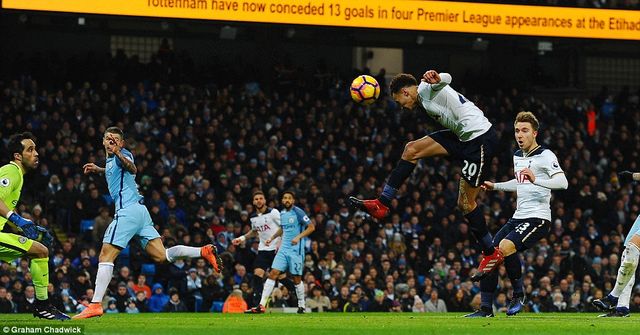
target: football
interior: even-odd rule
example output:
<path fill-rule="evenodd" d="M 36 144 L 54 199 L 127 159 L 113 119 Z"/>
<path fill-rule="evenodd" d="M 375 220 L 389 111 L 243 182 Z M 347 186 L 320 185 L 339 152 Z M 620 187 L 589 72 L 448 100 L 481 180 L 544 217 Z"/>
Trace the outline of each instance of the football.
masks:
<path fill-rule="evenodd" d="M 380 93 L 380 85 L 374 77 L 367 75 L 360 75 L 353 80 L 351 84 L 350 91 L 352 99 L 357 103 L 364 105 L 369 105 L 373 103 L 379 97 Z"/>

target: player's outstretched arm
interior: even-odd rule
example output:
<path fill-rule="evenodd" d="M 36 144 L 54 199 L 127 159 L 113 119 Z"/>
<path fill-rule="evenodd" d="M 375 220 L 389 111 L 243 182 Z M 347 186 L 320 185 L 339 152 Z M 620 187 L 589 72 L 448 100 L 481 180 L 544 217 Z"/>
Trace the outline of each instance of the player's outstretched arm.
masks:
<path fill-rule="evenodd" d="M 544 179 L 530 179 L 533 184 L 547 188 L 553 190 L 563 190 L 568 188 L 568 181 L 564 173 L 560 172 L 555 174 L 549 179 L 544 180 Z"/>
<path fill-rule="evenodd" d="M 517 183 L 516 179 L 513 179 L 506 182 L 495 183 L 487 182 L 486 181 L 483 185 L 483 189 L 485 185 L 486 187 L 486 183 L 490 183 L 494 185 L 491 189 L 485 188 L 486 189 L 491 190 L 502 191 L 515 192 L 517 189 Z"/>
<path fill-rule="evenodd" d="M 103 173 L 105 172 L 105 168 L 100 167 L 93 163 L 88 163 L 83 166 L 83 170 L 84 174 L 95 173 Z"/>
<path fill-rule="evenodd" d="M 296 245 L 299 241 L 308 236 L 315 231 L 315 225 L 314 223 L 310 223 L 306 226 L 308 227 L 302 232 L 292 239 L 292 245 Z"/>
<path fill-rule="evenodd" d="M 431 88 L 435 91 L 437 91 L 443 88 L 451 83 L 452 79 L 451 75 L 447 73 L 439 73 L 434 70 L 428 70 L 423 76 L 423 80 L 429 84 L 431 84 Z"/>
<path fill-rule="evenodd" d="M 241 236 L 232 240 L 232 244 L 237 246 L 247 240 L 245 239 L 251 238 L 255 236 L 257 236 L 257 232 L 253 229 Z"/>

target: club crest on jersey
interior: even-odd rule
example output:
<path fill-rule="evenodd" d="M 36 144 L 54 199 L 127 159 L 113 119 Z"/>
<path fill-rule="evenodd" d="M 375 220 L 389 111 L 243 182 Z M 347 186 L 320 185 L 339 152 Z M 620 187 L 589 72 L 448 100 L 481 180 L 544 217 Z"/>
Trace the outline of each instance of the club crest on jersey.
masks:
<path fill-rule="evenodd" d="M 525 183 L 529 182 L 528 176 L 524 174 L 520 171 L 516 171 L 518 172 L 515 172 L 515 176 L 518 183 Z"/>
<path fill-rule="evenodd" d="M 288 221 L 291 225 L 292 224 L 294 223 L 294 219 L 293 218 L 289 218 Z"/>
<path fill-rule="evenodd" d="M 4 178 L 0 180 L 0 186 L 4 187 L 8 187 L 10 184 L 10 179 L 8 178 Z"/>
<path fill-rule="evenodd" d="M 559 167 L 558 161 L 557 163 L 555 160 L 552 164 L 553 168 L 558 169 Z"/>
<path fill-rule="evenodd" d="M 269 226 L 265 224 L 266 225 L 259 226 L 261 225 L 255 226 L 255 230 L 259 231 L 257 232 L 261 232 L 265 231 L 270 230 L 270 227 Z"/>
<path fill-rule="evenodd" d="M 27 238 L 23 236 L 20 236 L 18 240 L 20 242 L 18 243 L 25 244 L 27 242 Z"/>

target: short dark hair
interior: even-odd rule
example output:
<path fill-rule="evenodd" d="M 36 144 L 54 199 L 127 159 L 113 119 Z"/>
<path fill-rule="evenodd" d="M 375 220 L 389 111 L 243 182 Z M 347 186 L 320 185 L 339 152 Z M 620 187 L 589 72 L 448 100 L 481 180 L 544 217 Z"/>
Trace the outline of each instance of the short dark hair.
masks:
<path fill-rule="evenodd" d="M 296 199 L 295 193 L 294 192 L 290 190 L 287 190 L 283 192 L 281 197 L 284 197 L 284 195 L 289 194 L 295 199 Z"/>
<path fill-rule="evenodd" d="M 255 198 L 256 195 L 263 195 L 264 197 L 264 192 L 260 190 L 256 190 L 258 191 L 253 192 L 252 197 L 252 199 Z"/>
<path fill-rule="evenodd" d="M 392 78 L 389 85 L 390 90 L 391 94 L 395 94 L 399 92 L 402 88 L 410 86 L 416 86 L 418 83 L 416 79 L 413 75 L 404 73 L 400 73 Z"/>
<path fill-rule="evenodd" d="M 110 127 L 105 130 L 105 135 L 106 133 L 110 133 L 114 134 L 119 135 L 121 139 L 124 139 L 124 134 L 122 130 L 118 127 L 112 126 L 114 127 Z"/>
<path fill-rule="evenodd" d="M 26 139 L 32 139 L 35 143 L 35 138 L 33 134 L 29 132 L 24 132 L 22 133 L 17 133 L 10 136 L 7 146 L 8 152 L 9 150 L 10 160 L 15 160 L 14 154 L 17 153 L 22 154 L 25 148 L 21 142 Z"/>

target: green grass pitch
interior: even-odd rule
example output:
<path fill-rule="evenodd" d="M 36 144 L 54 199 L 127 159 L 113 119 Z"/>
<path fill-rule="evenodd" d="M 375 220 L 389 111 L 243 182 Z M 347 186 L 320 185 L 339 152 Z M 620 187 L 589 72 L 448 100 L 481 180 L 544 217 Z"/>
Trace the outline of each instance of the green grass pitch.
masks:
<path fill-rule="evenodd" d="M 538 334 L 636 334 L 640 327 L 635 317 L 625 318 L 598 318 L 597 314 L 589 313 L 578 314 L 552 313 L 540 314 L 524 313 L 517 316 L 508 318 L 502 314 L 494 318 L 474 319 L 464 319 L 460 313 L 446 313 L 442 314 L 430 313 L 355 313 L 351 314 L 337 313 L 316 313 L 303 315 L 291 314 L 268 314 L 261 315 L 194 313 L 164 313 L 160 314 L 105 314 L 102 318 L 66 321 L 63 325 L 83 325 L 85 334 L 140 334 L 158 335 L 163 334 L 178 335 L 207 334 L 211 335 L 224 334 L 244 335 L 252 334 L 269 335 L 300 334 L 304 335 L 319 334 L 383 334 L 387 335 L 440 334 L 450 335 L 457 334 L 511 334 L 515 335 Z M 50 325 L 53 323 L 38 321 L 28 314 L 16 315 L 0 314 L 0 335 L 3 327 L 16 325 L 21 326 Z"/>

